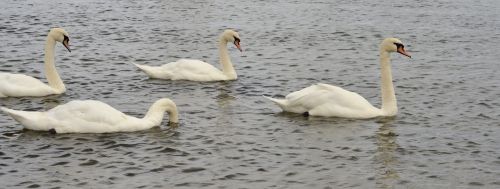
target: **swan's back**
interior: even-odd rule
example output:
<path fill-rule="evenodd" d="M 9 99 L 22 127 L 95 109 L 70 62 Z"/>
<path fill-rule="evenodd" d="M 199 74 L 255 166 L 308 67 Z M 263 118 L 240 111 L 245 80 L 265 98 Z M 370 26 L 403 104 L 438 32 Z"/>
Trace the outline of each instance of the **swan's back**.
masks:
<path fill-rule="evenodd" d="M 128 118 L 128 116 L 105 103 L 99 101 L 91 100 L 75 100 L 66 104 L 58 106 L 48 111 L 47 114 L 53 118 L 57 120 L 62 121 L 79 120 L 89 122 L 98 122 L 108 124 L 116 124 Z"/>
<path fill-rule="evenodd" d="M 17 74 L 5 73 L 0 72 L 0 96 L 14 96 L 12 97 L 21 96 L 44 96 L 50 94 L 52 94 L 56 91 L 49 86 L 45 84 L 39 80 L 33 77 L 21 74 Z"/>
<path fill-rule="evenodd" d="M 141 130 L 147 127 L 147 124 L 140 119 L 130 116 L 125 115 L 125 114 L 102 102 L 93 100 L 75 100 L 63 105 L 58 106 L 52 109 L 47 112 L 47 117 L 55 122 L 54 128 L 57 133 L 96 133 L 119 132 L 124 132 Z"/>

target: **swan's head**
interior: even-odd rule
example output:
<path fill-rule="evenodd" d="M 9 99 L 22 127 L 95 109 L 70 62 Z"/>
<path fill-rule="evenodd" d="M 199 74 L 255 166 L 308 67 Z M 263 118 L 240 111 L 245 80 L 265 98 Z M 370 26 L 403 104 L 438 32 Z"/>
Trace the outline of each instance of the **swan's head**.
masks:
<path fill-rule="evenodd" d="M 226 30 L 222 33 L 221 38 L 222 39 L 228 42 L 232 42 L 240 51 L 241 53 L 242 51 L 242 49 L 240 45 L 240 40 L 241 42 L 239 35 L 236 31 L 231 30 L 227 29 L 229 30 Z"/>
<path fill-rule="evenodd" d="M 175 103 L 171 100 L 168 98 L 163 98 L 158 100 L 153 104 L 155 105 L 159 108 L 163 110 L 163 111 L 167 111 L 167 112 L 169 115 L 169 122 L 172 123 L 178 123 L 179 121 L 177 107 Z"/>
<path fill-rule="evenodd" d="M 381 50 L 383 50 L 387 52 L 397 52 L 401 54 L 411 58 L 411 55 L 407 52 L 406 52 L 403 44 L 399 39 L 395 38 L 387 38 L 382 42 L 381 46 Z"/>
<path fill-rule="evenodd" d="M 49 36 L 53 38 L 54 40 L 62 43 L 69 52 L 71 52 L 70 48 L 69 47 L 69 36 L 67 32 L 64 29 L 60 28 L 52 28 L 49 33 Z"/>

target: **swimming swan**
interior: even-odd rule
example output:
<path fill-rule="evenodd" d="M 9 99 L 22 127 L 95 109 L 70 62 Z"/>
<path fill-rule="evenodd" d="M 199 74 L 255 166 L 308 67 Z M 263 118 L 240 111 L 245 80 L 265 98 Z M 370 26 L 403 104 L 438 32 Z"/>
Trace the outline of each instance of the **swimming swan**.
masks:
<path fill-rule="evenodd" d="M 411 56 L 405 51 L 404 46 L 400 40 L 395 38 L 387 38 L 381 42 L 380 49 L 381 82 L 382 104 L 382 108 L 380 109 L 374 107 L 363 97 L 356 93 L 345 90 L 339 87 L 326 84 L 317 84 L 292 93 L 286 96 L 285 99 L 277 99 L 266 97 L 281 107 L 284 111 L 296 113 L 304 113 L 305 115 L 333 117 L 356 118 L 360 119 L 377 117 L 378 116 L 395 116 L 397 113 L 397 103 L 393 85 L 391 70 L 390 57 L 390 52 L 397 52 L 411 58 Z"/>
<path fill-rule="evenodd" d="M 146 114 L 142 119 L 126 115 L 110 106 L 102 102 L 93 100 L 75 100 L 63 105 L 60 105 L 45 112 L 25 111 L 20 111 L 9 109 L 2 107 L 0 109 L 8 114 L 21 124 L 27 129 L 43 131 L 54 131 L 57 133 L 99 133 L 122 132 L 130 132 L 149 129 L 153 127 L 161 124 L 165 111 L 168 112 L 171 123 L 178 123 L 178 115 L 177 108 L 174 102 L 166 97 L 158 100 L 151 106 Z"/>
<path fill-rule="evenodd" d="M 238 33 L 232 30 L 226 30 L 220 35 L 219 42 L 219 49 L 220 63 L 222 66 L 222 71 L 209 64 L 199 60 L 187 59 L 183 59 L 156 67 L 144 65 L 134 64 L 143 71 L 151 78 L 174 80 L 208 81 L 234 80 L 237 79 L 237 74 L 230 60 L 227 48 L 227 42 L 233 42 L 236 47 L 241 51 L 242 51 L 240 44 L 240 38 Z"/>
<path fill-rule="evenodd" d="M 46 40 L 44 62 L 45 62 L 44 66 L 46 77 L 48 81 L 48 85 L 33 77 L 21 74 L 0 73 L 0 97 L 10 97 L 33 96 L 44 96 L 64 93 L 66 89 L 55 67 L 54 52 L 56 42 L 61 42 L 70 53 L 68 33 L 64 29 L 58 28 L 54 28 L 49 31 Z"/>

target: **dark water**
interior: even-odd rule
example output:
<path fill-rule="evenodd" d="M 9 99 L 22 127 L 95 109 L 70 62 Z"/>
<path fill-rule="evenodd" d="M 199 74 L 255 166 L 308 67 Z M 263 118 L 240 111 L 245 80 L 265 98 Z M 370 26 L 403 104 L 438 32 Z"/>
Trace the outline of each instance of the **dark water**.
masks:
<path fill-rule="evenodd" d="M 142 116 L 152 102 L 163 97 L 170 97 L 179 105 L 182 126 L 175 128 L 161 127 L 134 133 L 53 135 L 43 132 L 21 131 L 23 127 L 4 114 L 0 114 L 0 182 L 3 188 L 297 188 L 500 188 L 500 92 L 499 83 L 500 1 L 492 0 L 344 1 L 222 1 L 37 1 L 5 0 L 0 5 L 0 71 L 22 73 L 43 78 L 43 47 L 46 34 L 51 27 L 64 27 L 70 34 L 73 52 L 69 53 L 59 44 L 56 53 L 56 65 L 69 91 L 64 95 L 39 98 L 0 98 L 0 106 L 26 110 L 45 110 L 74 99 L 90 99 L 101 100 L 130 115 Z M 280 109 L 264 99 L 260 95 L 281 96 L 318 82 L 334 84 L 359 93 L 376 106 L 380 105 L 378 58 L 378 45 L 383 38 L 394 36 L 403 40 L 414 59 L 393 55 L 393 71 L 400 113 L 393 119 L 350 120 L 335 118 L 306 118 L 299 115 L 280 113 Z M 216 43 L 218 35 L 226 28 L 237 28 L 242 39 L 243 54 L 230 47 L 230 52 L 239 76 L 238 81 L 199 83 L 195 82 L 151 80 L 129 63 L 158 65 L 182 58 L 197 58 L 218 65 Z"/>

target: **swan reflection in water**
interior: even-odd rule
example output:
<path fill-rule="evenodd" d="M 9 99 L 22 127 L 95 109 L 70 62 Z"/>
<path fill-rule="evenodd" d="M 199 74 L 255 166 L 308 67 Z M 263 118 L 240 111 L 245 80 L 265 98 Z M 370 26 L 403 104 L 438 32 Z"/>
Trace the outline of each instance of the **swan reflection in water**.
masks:
<path fill-rule="evenodd" d="M 394 183 L 399 179 L 399 176 L 396 168 L 399 163 L 397 157 L 395 153 L 399 146 L 396 142 L 397 136 L 393 129 L 393 124 L 395 117 L 385 117 L 380 119 L 376 122 L 381 124 L 381 125 L 376 133 L 376 140 L 377 148 L 375 158 L 375 163 L 377 166 L 377 172 L 375 177 L 376 181 L 377 188 L 387 189 L 392 188 L 398 183 Z"/>
<path fill-rule="evenodd" d="M 232 104 L 236 99 L 237 98 L 231 95 L 232 83 L 234 82 L 226 81 L 224 82 L 220 82 L 220 86 L 218 88 L 219 93 L 216 97 L 216 101 L 218 109 L 217 121 L 217 125 L 221 126 L 226 125 L 233 125 L 232 116 L 230 116 L 234 114 Z"/>

